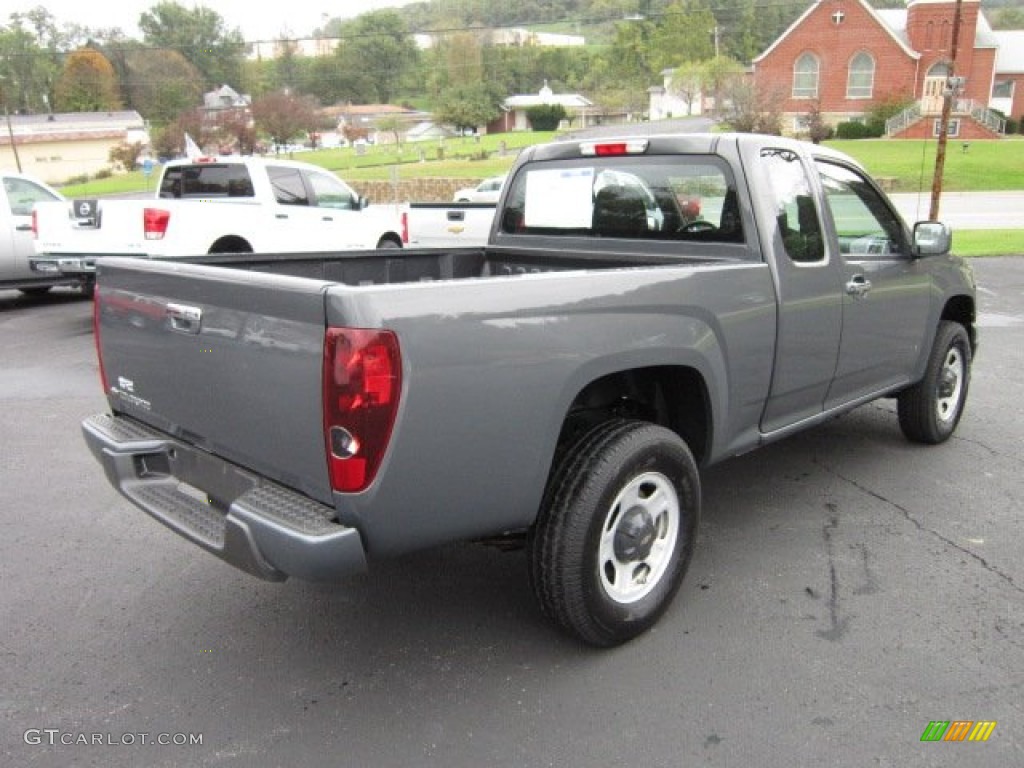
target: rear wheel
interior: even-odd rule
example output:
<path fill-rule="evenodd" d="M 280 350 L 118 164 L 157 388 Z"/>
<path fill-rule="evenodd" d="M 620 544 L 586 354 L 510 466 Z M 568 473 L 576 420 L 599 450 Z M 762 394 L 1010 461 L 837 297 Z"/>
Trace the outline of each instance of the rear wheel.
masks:
<path fill-rule="evenodd" d="M 930 444 L 942 443 L 953 434 L 962 415 L 969 387 L 972 353 L 967 331 L 958 323 L 944 320 L 939 326 L 924 376 L 920 382 L 900 394 L 898 400 L 898 413 L 901 430 L 910 441 Z"/>
<path fill-rule="evenodd" d="M 531 536 L 531 574 L 534 590 L 544 612 L 570 634 L 593 646 L 606 647 L 622 644 L 650 628 L 665 612 L 681 583 L 692 557 L 700 509 L 700 486 L 696 464 L 687 446 L 674 432 L 645 422 L 614 420 L 594 428 L 571 449 L 552 476 L 542 510 Z"/>
<path fill-rule="evenodd" d="M 389 237 L 383 237 L 378 243 L 376 247 L 379 249 L 397 249 L 401 248 L 401 243 L 394 239 Z"/>

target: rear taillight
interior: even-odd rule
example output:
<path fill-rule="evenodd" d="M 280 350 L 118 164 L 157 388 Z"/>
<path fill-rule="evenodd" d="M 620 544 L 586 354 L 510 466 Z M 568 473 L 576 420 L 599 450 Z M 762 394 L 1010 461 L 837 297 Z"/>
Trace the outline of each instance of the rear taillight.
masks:
<path fill-rule="evenodd" d="M 93 303 L 93 332 L 100 377 L 104 395 L 109 391 L 108 382 L 102 357 L 100 333 L 101 321 L 101 295 L 98 287 L 94 288 Z"/>
<path fill-rule="evenodd" d="M 407 211 L 403 211 L 401 215 L 401 238 L 403 244 L 408 245 L 409 241 L 409 215 Z"/>
<path fill-rule="evenodd" d="M 165 236 L 169 223 L 170 215 L 170 211 L 161 209 L 151 208 L 145 208 L 143 215 L 144 236 L 146 240 L 160 240 Z"/>
<path fill-rule="evenodd" d="M 38 218 L 37 211 L 33 208 L 31 216 L 31 230 L 33 234 L 33 238 L 38 240 Z"/>
<path fill-rule="evenodd" d="M 323 383 L 325 437 L 332 488 L 340 492 L 353 493 L 363 491 L 372 483 L 388 446 L 401 392 L 401 362 L 398 339 L 393 332 L 371 329 L 328 328 L 325 337 Z"/>

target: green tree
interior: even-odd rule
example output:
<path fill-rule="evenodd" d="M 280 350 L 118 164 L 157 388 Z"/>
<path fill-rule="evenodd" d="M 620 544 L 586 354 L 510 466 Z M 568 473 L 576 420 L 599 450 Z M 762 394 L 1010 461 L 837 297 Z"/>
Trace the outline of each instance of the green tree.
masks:
<path fill-rule="evenodd" d="M 688 116 L 693 113 L 693 104 L 704 92 L 708 79 L 708 70 L 703 62 L 695 61 L 687 61 L 674 70 L 671 79 L 671 89 L 672 93 L 686 103 Z"/>
<path fill-rule="evenodd" d="M 170 48 L 177 51 L 192 63 L 202 74 L 204 88 L 216 87 L 222 84 L 239 84 L 245 53 L 245 43 L 240 31 L 227 29 L 223 19 L 218 13 L 204 6 L 199 6 L 189 9 L 172 0 L 162 0 L 140 16 L 138 25 L 148 46 Z"/>
<path fill-rule="evenodd" d="M 1000 9 L 992 14 L 992 24 L 993 28 L 1001 30 L 1017 30 L 1024 29 L 1024 8 L 1009 6 Z"/>
<path fill-rule="evenodd" d="M 713 36 L 716 23 L 710 9 L 703 0 L 675 0 L 666 9 L 659 23 L 655 26 L 651 39 L 651 63 L 656 71 L 677 67 L 684 62 L 699 62 L 712 58 L 714 54 Z"/>
<path fill-rule="evenodd" d="M 73 112 L 104 111 L 121 109 L 120 88 L 112 65 L 101 52 L 92 48 L 82 48 L 69 55 L 55 86 L 55 108 L 60 111 Z"/>
<path fill-rule="evenodd" d="M 9 26 L 0 27 L 0 74 L 5 99 L 10 110 L 21 112 L 45 112 L 53 101 L 53 86 L 62 68 L 63 51 L 68 48 L 68 37 L 58 30 L 55 18 L 41 5 L 26 12 L 11 13 Z"/>
<path fill-rule="evenodd" d="M 158 49 L 142 49 L 137 47 L 124 52 L 125 81 L 123 85 L 129 104 L 145 118 L 159 125 L 168 124 L 183 112 L 197 107 L 202 101 L 201 75 L 195 67 L 176 50 Z"/>
<path fill-rule="evenodd" d="M 651 58 L 653 49 L 650 42 L 654 31 L 653 23 L 645 19 L 631 19 L 615 24 L 615 38 L 605 65 L 613 74 L 615 81 L 604 93 L 605 101 L 614 102 L 609 106 L 619 106 L 633 113 L 645 111 L 648 102 L 647 89 L 655 79 L 656 71 L 653 67 Z"/>
<path fill-rule="evenodd" d="M 368 85 L 372 82 L 374 100 L 385 103 L 391 101 L 401 89 L 402 83 L 415 73 L 419 57 L 418 50 L 401 15 L 394 10 L 383 10 L 363 14 L 342 27 L 342 38 L 336 54 L 340 65 L 339 70 L 346 73 L 354 90 L 360 91 L 359 95 L 368 101 L 370 95 Z"/>
<path fill-rule="evenodd" d="M 705 94 L 711 97 L 713 110 L 720 115 L 723 108 L 722 102 L 728 90 L 734 83 L 741 82 L 746 79 L 743 66 L 733 58 L 724 55 L 715 57 L 703 65 Z"/>
<path fill-rule="evenodd" d="M 761 24 L 754 0 L 742 0 L 742 5 L 736 10 L 731 18 L 737 19 L 734 23 L 724 28 L 720 28 L 721 52 L 739 61 L 749 62 L 763 51 L 759 47 L 758 31 Z"/>
<path fill-rule="evenodd" d="M 481 82 L 473 85 L 459 86 L 446 90 L 442 95 L 439 103 L 434 111 L 435 118 L 438 122 L 453 125 L 458 129 L 476 129 L 497 117 L 500 111 L 498 101 L 488 87 Z"/>

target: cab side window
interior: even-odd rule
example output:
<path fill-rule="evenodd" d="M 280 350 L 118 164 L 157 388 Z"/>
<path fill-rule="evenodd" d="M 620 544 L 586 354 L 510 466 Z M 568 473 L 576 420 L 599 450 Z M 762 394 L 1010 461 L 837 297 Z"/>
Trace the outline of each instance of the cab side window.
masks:
<path fill-rule="evenodd" d="M 778 233 L 786 253 L 792 261 L 801 264 L 819 264 L 825 262 L 824 240 L 817 209 L 807 174 L 797 154 L 787 149 L 766 148 L 761 151 L 761 159 L 768 167 L 768 176 L 773 191 Z"/>
<path fill-rule="evenodd" d="M 292 205 L 309 206 L 309 199 L 301 172 L 295 169 L 275 166 L 268 168 L 268 174 L 274 193 L 277 202 L 282 205 Z"/>
<path fill-rule="evenodd" d="M 883 198 L 861 174 L 848 167 L 825 161 L 819 160 L 817 164 L 829 207 L 836 227 L 840 253 L 854 260 L 873 259 L 887 259 L 908 255 L 909 251 L 902 223 Z"/>
<path fill-rule="evenodd" d="M 59 199 L 55 197 L 43 188 L 26 180 L 14 178 L 4 178 L 4 184 L 11 213 L 17 216 L 30 216 L 35 202 L 47 202 Z"/>
<path fill-rule="evenodd" d="M 330 175 L 318 173 L 308 173 L 307 178 L 314 197 L 316 207 L 349 210 L 357 209 L 357 197 L 353 191 L 339 179 Z"/>

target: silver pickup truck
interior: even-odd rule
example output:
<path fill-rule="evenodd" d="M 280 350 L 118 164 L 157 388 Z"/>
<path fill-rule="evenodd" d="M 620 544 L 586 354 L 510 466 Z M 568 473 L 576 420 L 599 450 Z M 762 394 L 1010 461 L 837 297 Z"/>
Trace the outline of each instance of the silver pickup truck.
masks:
<path fill-rule="evenodd" d="M 524 151 L 509 175 L 488 245 L 481 248 L 199 257 L 182 261 L 100 259 L 94 314 L 101 373 L 110 411 L 84 421 L 85 438 L 113 484 L 140 508 L 208 551 L 263 579 L 333 580 L 364 569 L 374 560 L 457 540 L 506 539 L 528 547 L 532 586 L 544 612 L 569 633 L 596 647 L 619 644 L 650 628 L 669 605 L 691 560 L 701 508 L 700 467 L 749 451 L 883 396 L 897 398 L 900 428 L 911 441 L 939 444 L 952 434 L 964 410 L 976 340 L 974 279 L 965 261 L 951 255 L 949 228 L 930 221 L 907 227 L 871 178 L 850 158 L 820 146 L 760 135 L 679 135 L 554 143 Z"/>

